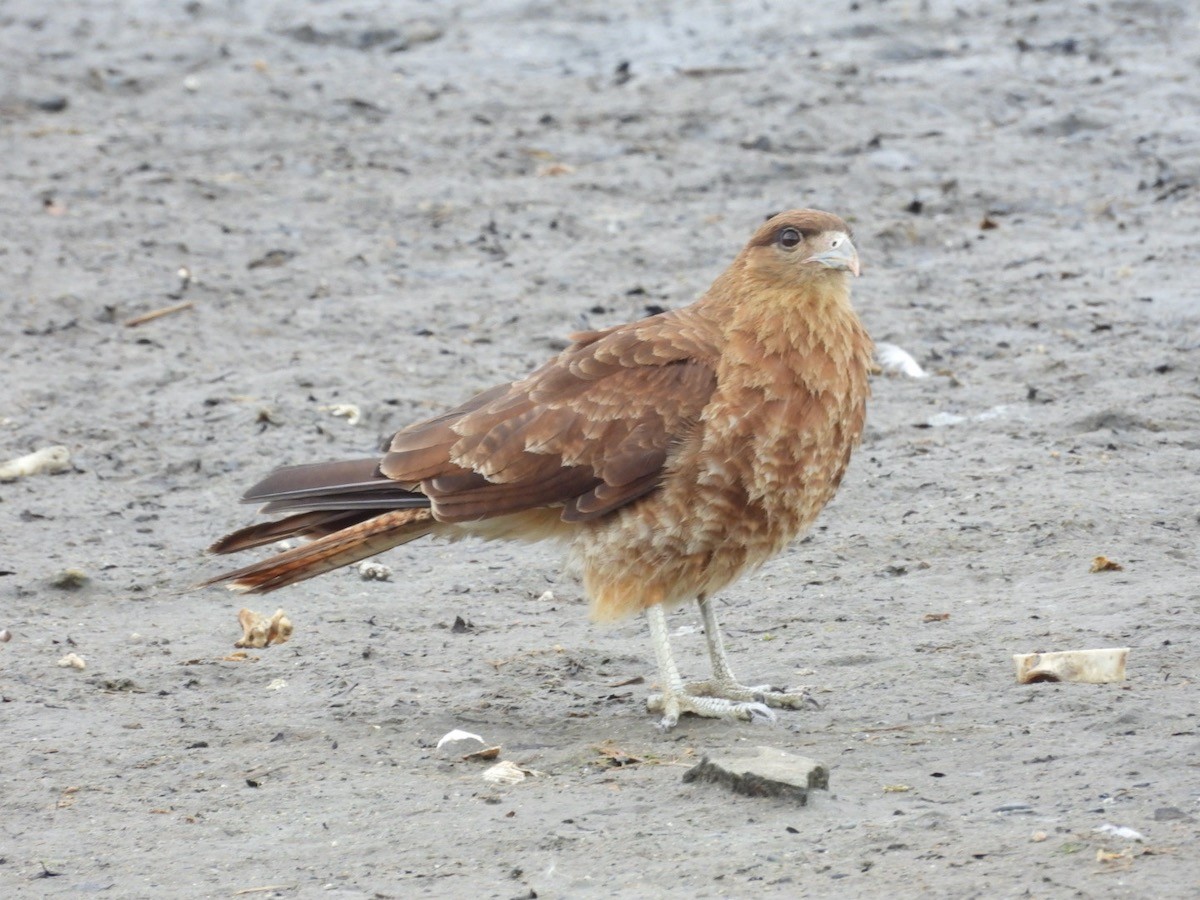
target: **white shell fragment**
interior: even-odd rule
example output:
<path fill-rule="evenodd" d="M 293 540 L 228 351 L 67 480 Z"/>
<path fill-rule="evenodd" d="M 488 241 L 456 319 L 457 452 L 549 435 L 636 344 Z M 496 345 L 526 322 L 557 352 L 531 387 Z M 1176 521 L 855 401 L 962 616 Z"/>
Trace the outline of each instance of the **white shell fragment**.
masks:
<path fill-rule="evenodd" d="M 510 785 L 519 783 L 526 778 L 526 772 L 511 761 L 506 760 L 493 765 L 483 772 L 481 777 L 490 783 Z"/>
<path fill-rule="evenodd" d="M 1124 826 L 1120 826 L 1109 823 L 1104 823 L 1093 829 L 1094 833 L 1106 834 L 1119 839 L 1140 842 L 1144 842 L 1144 835 L 1134 829 Z"/>
<path fill-rule="evenodd" d="M 483 744 L 485 742 L 483 738 L 475 734 L 461 730 L 455 729 L 444 735 L 437 743 L 436 748 L 441 749 L 445 744 L 465 740 L 473 740 Z"/>
<path fill-rule="evenodd" d="M 907 351 L 896 345 L 888 343 L 877 343 L 875 347 L 876 360 L 884 373 L 904 376 L 914 378 L 928 378 L 928 374 Z"/>
<path fill-rule="evenodd" d="M 72 652 L 67 654 L 57 661 L 57 666 L 65 668 L 73 668 L 79 670 L 85 669 L 86 663 L 83 658 Z"/>
<path fill-rule="evenodd" d="M 51 446 L 0 464 L 0 481 L 10 481 L 27 476 L 41 474 L 54 474 L 68 470 L 71 466 L 69 449 L 64 446 Z"/>
<path fill-rule="evenodd" d="M 1130 648 L 1109 648 L 1078 651 L 1066 651 L 1037 654 L 1014 654 L 1013 658 L 1016 668 L 1017 682 L 1024 684 L 1038 682 L 1067 682 L 1100 684 L 1124 681 L 1126 662 Z"/>

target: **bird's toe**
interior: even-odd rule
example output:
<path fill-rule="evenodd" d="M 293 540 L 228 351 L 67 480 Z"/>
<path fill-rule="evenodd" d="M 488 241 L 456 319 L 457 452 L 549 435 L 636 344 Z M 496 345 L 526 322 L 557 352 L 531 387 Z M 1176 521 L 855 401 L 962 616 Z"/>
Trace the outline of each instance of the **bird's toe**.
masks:
<path fill-rule="evenodd" d="M 658 729 L 665 732 L 675 727 L 681 714 L 680 704 L 677 698 L 672 695 L 660 694 L 653 694 L 646 699 L 647 710 L 652 713 L 661 713 L 662 715 L 657 725 Z"/>
<path fill-rule="evenodd" d="M 686 694 L 694 698 L 719 699 L 742 705 L 752 704 L 777 709 L 820 709 L 821 706 L 805 687 L 789 690 L 767 684 L 752 686 L 745 686 L 734 681 L 713 679 L 707 681 L 695 682 L 685 685 Z M 745 716 L 737 716 L 746 720 Z"/>
<path fill-rule="evenodd" d="M 806 688 L 800 688 L 796 690 L 788 691 L 776 688 L 772 689 L 762 694 L 762 701 L 768 705 L 776 708 L 793 709 L 822 709 L 821 705 Z"/>
<path fill-rule="evenodd" d="M 743 701 L 717 697 L 686 694 L 666 693 L 652 695 L 646 699 L 648 712 L 662 714 L 657 726 L 661 731 L 668 731 L 675 727 L 682 715 L 687 714 L 703 717 L 745 721 L 754 724 L 776 724 L 777 717 L 773 710 L 764 703 L 752 700 Z"/>
<path fill-rule="evenodd" d="M 766 725 L 777 725 L 778 719 L 773 710 L 768 706 L 762 703 L 754 702 L 755 703 L 737 704 L 744 708 L 748 716 L 748 720 L 753 724 Z"/>

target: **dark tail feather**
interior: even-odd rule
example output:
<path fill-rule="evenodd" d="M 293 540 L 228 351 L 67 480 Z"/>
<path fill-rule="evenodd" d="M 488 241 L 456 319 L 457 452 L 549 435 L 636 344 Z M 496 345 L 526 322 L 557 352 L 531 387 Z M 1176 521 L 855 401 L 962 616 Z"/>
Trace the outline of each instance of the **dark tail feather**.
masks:
<path fill-rule="evenodd" d="M 350 460 L 279 467 L 249 489 L 242 498 L 245 503 L 303 496 L 319 496 L 350 490 L 366 485 L 376 486 L 384 478 L 379 471 L 378 462 L 378 458 Z"/>
<path fill-rule="evenodd" d="M 347 512 L 339 514 L 322 511 L 298 514 L 274 521 L 252 525 L 238 530 L 221 538 L 208 548 L 208 552 L 216 554 L 227 554 L 270 544 L 292 537 L 315 538 L 325 536 L 370 518 L 376 513 L 360 511 Z"/>
<path fill-rule="evenodd" d="M 277 469 L 247 491 L 242 501 L 265 503 L 260 512 L 269 513 L 287 512 L 373 510 L 377 511 L 429 507 L 429 500 L 411 485 L 400 484 L 384 476 L 380 471 L 377 459 L 360 459 L 285 467 Z"/>
<path fill-rule="evenodd" d="M 428 509 L 408 509 L 384 513 L 341 529 L 304 545 L 234 571 L 217 576 L 202 583 L 200 587 L 224 583 L 232 590 L 245 593 L 265 593 L 365 559 L 428 534 L 437 524 Z M 245 546 L 256 546 L 262 543 L 253 532 L 255 528 L 264 529 L 299 520 L 303 516 L 293 516 L 278 522 L 244 529 L 218 541 L 216 547 L 237 543 L 240 535 L 245 535 Z"/>

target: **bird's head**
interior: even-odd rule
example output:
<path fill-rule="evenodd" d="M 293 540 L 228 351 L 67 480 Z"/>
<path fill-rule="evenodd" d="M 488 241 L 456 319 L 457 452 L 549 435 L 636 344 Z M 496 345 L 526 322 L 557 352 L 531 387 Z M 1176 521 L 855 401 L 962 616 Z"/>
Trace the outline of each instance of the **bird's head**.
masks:
<path fill-rule="evenodd" d="M 760 227 L 748 244 L 743 254 L 747 269 L 756 276 L 780 286 L 803 287 L 844 283 L 847 275 L 858 276 L 860 271 L 858 257 L 849 226 L 836 215 L 814 209 L 800 209 L 781 213 L 772 217 Z"/>

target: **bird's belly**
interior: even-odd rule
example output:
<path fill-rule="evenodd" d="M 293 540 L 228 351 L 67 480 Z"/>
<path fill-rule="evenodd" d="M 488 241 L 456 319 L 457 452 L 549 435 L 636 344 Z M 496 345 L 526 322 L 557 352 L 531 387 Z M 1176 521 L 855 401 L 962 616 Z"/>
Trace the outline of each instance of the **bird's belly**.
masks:
<path fill-rule="evenodd" d="M 656 603 L 671 605 L 724 588 L 746 570 L 762 565 L 811 524 L 835 490 L 850 449 L 821 436 L 763 438 L 724 448 L 710 447 L 700 463 L 675 468 L 658 491 L 598 522 L 591 524 L 575 543 L 595 619 L 615 619 Z"/>

